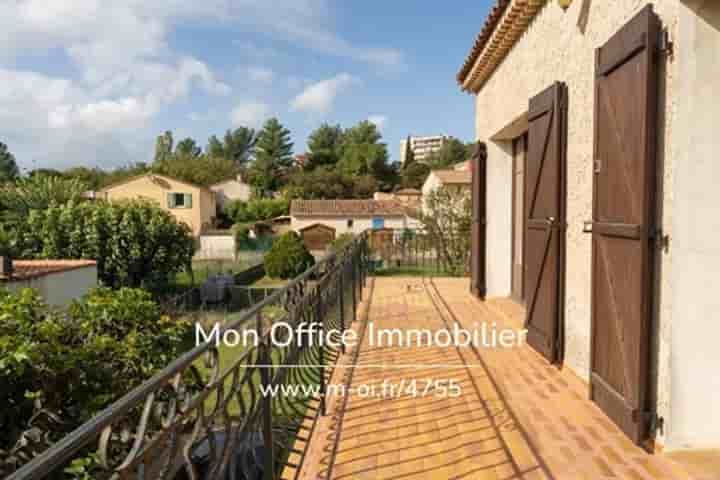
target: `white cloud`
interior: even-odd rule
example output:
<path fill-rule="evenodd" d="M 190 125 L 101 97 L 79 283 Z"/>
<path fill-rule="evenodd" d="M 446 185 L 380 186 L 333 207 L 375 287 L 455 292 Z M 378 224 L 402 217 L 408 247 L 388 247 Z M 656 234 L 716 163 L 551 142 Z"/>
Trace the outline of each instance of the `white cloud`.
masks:
<path fill-rule="evenodd" d="M 387 121 L 387 116 L 383 115 L 372 115 L 368 117 L 368 121 L 369 121 L 377 126 L 376 127 L 380 130 L 382 130 L 385 125 Z"/>
<path fill-rule="evenodd" d="M 352 76 L 346 73 L 342 73 L 331 78 L 314 83 L 305 88 L 300 94 L 293 98 L 290 104 L 292 110 L 314 113 L 325 113 L 329 112 L 334 101 L 340 93 L 356 81 Z"/>
<path fill-rule="evenodd" d="M 319 52 L 383 66 L 402 63 L 402 54 L 396 49 L 352 44 L 333 31 L 333 4 L 326 0 L 138 0 L 1 0 L 0 29 L 3 33 L 0 54 L 0 136 L 8 141 L 21 162 L 43 159 L 57 165 L 61 163 L 91 164 L 115 152 L 124 152 L 109 160 L 126 161 L 129 154 L 144 153 L 155 134 L 148 129 L 153 120 L 170 106 L 198 90 L 213 95 L 227 95 L 231 89 L 214 71 L 212 66 L 199 59 L 175 50 L 171 42 L 171 32 L 184 23 L 214 25 L 219 21 L 245 31 L 261 32 L 272 39 Z M 327 111 L 338 92 L 347 85 L 349 76 L 345 74 L 305 92 L 297 100 L 298 110 Z M 267 105 L 252 102 L 238 105 L 232 116 L 234 121 L 257 123 L 269 112 Z M 41 67 L 12 70 L 16 58 L 29 59 L 52 55 L 53 61 Z M 246 44 L 245 53 L 258 63 L 277 48 Z M 276 76 L 271 70 L 256 67 L 247 74 L 261 83 L 274 80 Z M 59 65 L 63 74 L 40 73 Z M 71 156 L 88 152 L 82 159 Z"/>
<path fill-rule="evenodd" d="M 268 105 L 260 102 L 250 101 L 239 103 L 232 111 L 230 117 L 233 127 L 246 126 L 257 128 L 260 127 L 265 120 L 269 115 L 270 109 Z"/>
<path fill-rule="evenodd" d="M 249 79 L 255 82 L 264 83 L 270 83 L 274 77 L 274 73 L 271 69 L 263 67 L 257 66 L 251 66 L 246 69 L 247 75 Z"/>

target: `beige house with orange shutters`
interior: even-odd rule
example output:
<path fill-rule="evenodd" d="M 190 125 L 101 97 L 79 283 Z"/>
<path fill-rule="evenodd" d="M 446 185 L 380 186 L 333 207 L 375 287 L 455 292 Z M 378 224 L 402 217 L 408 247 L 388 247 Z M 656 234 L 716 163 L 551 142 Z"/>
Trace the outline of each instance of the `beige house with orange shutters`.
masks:
<path fill-rule="evenodd" d="M 139 199 L 145 199 L 153 201 L 190 227 L 194 236 L 198 237 L 204 229 L 212 227 L 216 214 L 216 194 L 208 188 L 186 182 L 163 175 L 149 173 L 140 176 L 134 177 L 107 187 L 98 193 L 97 198 L 112 201 Z"/>
<path fill-rule="evenodd" d="M 525 308 L 529 344 L 551 363 L 568 368 L 588 383 L 589 397 L 636 443 L 667 450 L 720 447 L 720 416 L 709 414 L 720 402 L 719 350 L 720 324 L 713 317 L 720 308 L 720 297 L 715 293 L 720 265 L 720 175 L 718 122 L 720 111 L 720 0 L 496 0 L 456 77 L 461 89 L 473 95 L 476 139 L 487 146 L 476 158 L 477 248 L 474 283 L 480 296 L 509 297 Z"/>

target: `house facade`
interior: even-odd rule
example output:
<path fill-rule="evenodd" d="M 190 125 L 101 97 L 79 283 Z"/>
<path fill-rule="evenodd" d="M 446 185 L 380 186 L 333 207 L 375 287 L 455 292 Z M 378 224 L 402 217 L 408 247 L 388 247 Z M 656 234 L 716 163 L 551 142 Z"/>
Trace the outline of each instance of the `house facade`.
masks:
<path fill-rule="evenodd" d="M 239 174 L 236 178 L 227 180 L 212 185 L 208 188 L 215 193 L 218 210 L 222 210 L 227 201 L 236 201 L 234 200 L 246 201 L 250 200 L 252 193 L 252 187 L 244 182 Z"/>
<path fill-rule="evenodd" d="M 13 292 L 17 292 L 26 288 L 34 288 L 47 304 L 56 307 L 67 307 L 73 300 L 83 296 L 98 285 L 98 275 L 96 262 L 92 260 L 6 260 L 7 264 L 0 275 L 0 287 Z"/>
<path fill-rule="evenodd" d="M 159 206 L 190 227 L 195 237 L 199 236 L 203 229 L 211 228 L 216 216 L 216 202 L 215 193 L 208 188 L 192 184 L 163 175 L 148 173 L 107 187 L 99 192 L 97 198 L 113 201 L 140 199 L 146 199 L 156 202 Z"/>
<path fill-rule="evenodd" d="M 720 306 L 720 298 L 711 291 L 720 267 L 720 222 L 718 218 L 720 166 L 716 160 L 720 142 L 715 123 L 720 114 L 717 80 L 720 76 L 720 2 L 697 0 L 536 1 L 497 0 L 457 77 L 462 89 L 474 95 L 476 138 L 487 146 L 478 156 L 474 189 L 477 232 L 477 291 L 491 297 L 511 297 L 527 309 L 528 342 L 550 362 L 570 368 L 588 383 L 590 397 L 633 441 L 659 450 L 720 447 L 720 417 L 705 414 L 720 402 L 720 378 L 714 370 L 720 359 L 716 341 L 720 326 L 712 317 Z"/>
<path fill-rule="evenodd" d="M 407 207 L 395 200 L 343 200 L 292 200 L 290 208 L 291 228 L 302 236 L 317 237 L 322 240 L 313 241 L 312 246 L 324 245 L 343 234 L 358 234 L 368 230 L 390 229 L 394 230 L 415 229 L 420 227 L 419 222 L 408 215 Z"/>

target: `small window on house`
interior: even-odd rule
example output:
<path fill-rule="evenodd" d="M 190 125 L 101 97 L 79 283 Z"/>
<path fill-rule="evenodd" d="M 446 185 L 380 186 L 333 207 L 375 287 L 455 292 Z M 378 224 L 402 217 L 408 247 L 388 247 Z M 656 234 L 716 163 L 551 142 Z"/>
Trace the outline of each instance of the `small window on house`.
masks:
<path fill-rule="evenodd" d="M 192 208 L 192 194 L 182 193 L 178 193 L 174 192 L 172 193 L 168 193 L 168 208 L 175 208 L 180 209 L 184 208 L 187 209 Z"/>
<path fill-rule="evenodd" d="M 347 228 L 349 229 L 353 228 L 354 222 L 354 220 L 352 219 L 348 219 L 347 222 Z"/>

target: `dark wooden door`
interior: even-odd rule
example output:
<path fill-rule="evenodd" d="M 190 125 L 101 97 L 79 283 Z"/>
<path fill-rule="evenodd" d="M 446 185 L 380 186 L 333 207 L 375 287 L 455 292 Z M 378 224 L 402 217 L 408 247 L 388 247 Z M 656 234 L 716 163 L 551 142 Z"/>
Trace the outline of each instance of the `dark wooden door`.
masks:
<path fill-rule="evenodd" d="M 652 257 L 651 238 L 654 232 L 656 167 L 655 163 L 657 110 L 657 67 L 655 58 L 660 25 L 652 7 L 648 6 L 596 51 L 595 143 L 592 236 L 592 324 L 591 397 L 630 438 L 637 442 L 643 441 L 647 433 L 645 412 L 648 384 L 649 329 L 651 310 Z"/>
<path fill-rule="evenodd" d="M 527 151 L 527 132 L 521 136 L 513 140 L 513 159 L 512 212 L 512 244 L 511 251 L 512 255 L 511 288 L 511 297 L 520 303 L 525 303 L 524 274 L 524 260 L 525 214 L 525 167 Z"/>
<path fill-rule="evenodd" d="M 307 249 L 310 250 L 325 250 L 330 243 L 335 239 L 335 229 L 325 225 L 319 224 L 315 224 L 301 229 L 301 235 Z"/>
<path fill-rule="evenodd" d="M 478 297 L 484 299 L 486 295 L 486 183 L 486 171 L 487 151 L 485 143 L 478 142 L 475 154 L 471 160 L 472 182 L 472 214 L 471 237 L 471 292 Z"/>
<path fill-rule="evenodd" d="M 566 135 L 565 106 L 566 88 L 562 83 L 556 83 L 529 101 L 528 117 L 529 125 L 526 163 L 525 190 L 526 219 L 525 226 L 525 283 L 527 295 L 527 312 L 526 323 L 528 343 L 551 362 L 559 361 L 562 346 L 561 335 L 561 320 L 563 312 L 562 285 L 564 280 L 565 218 L 565 186 L 566 168 L 565 155 Z"/>

